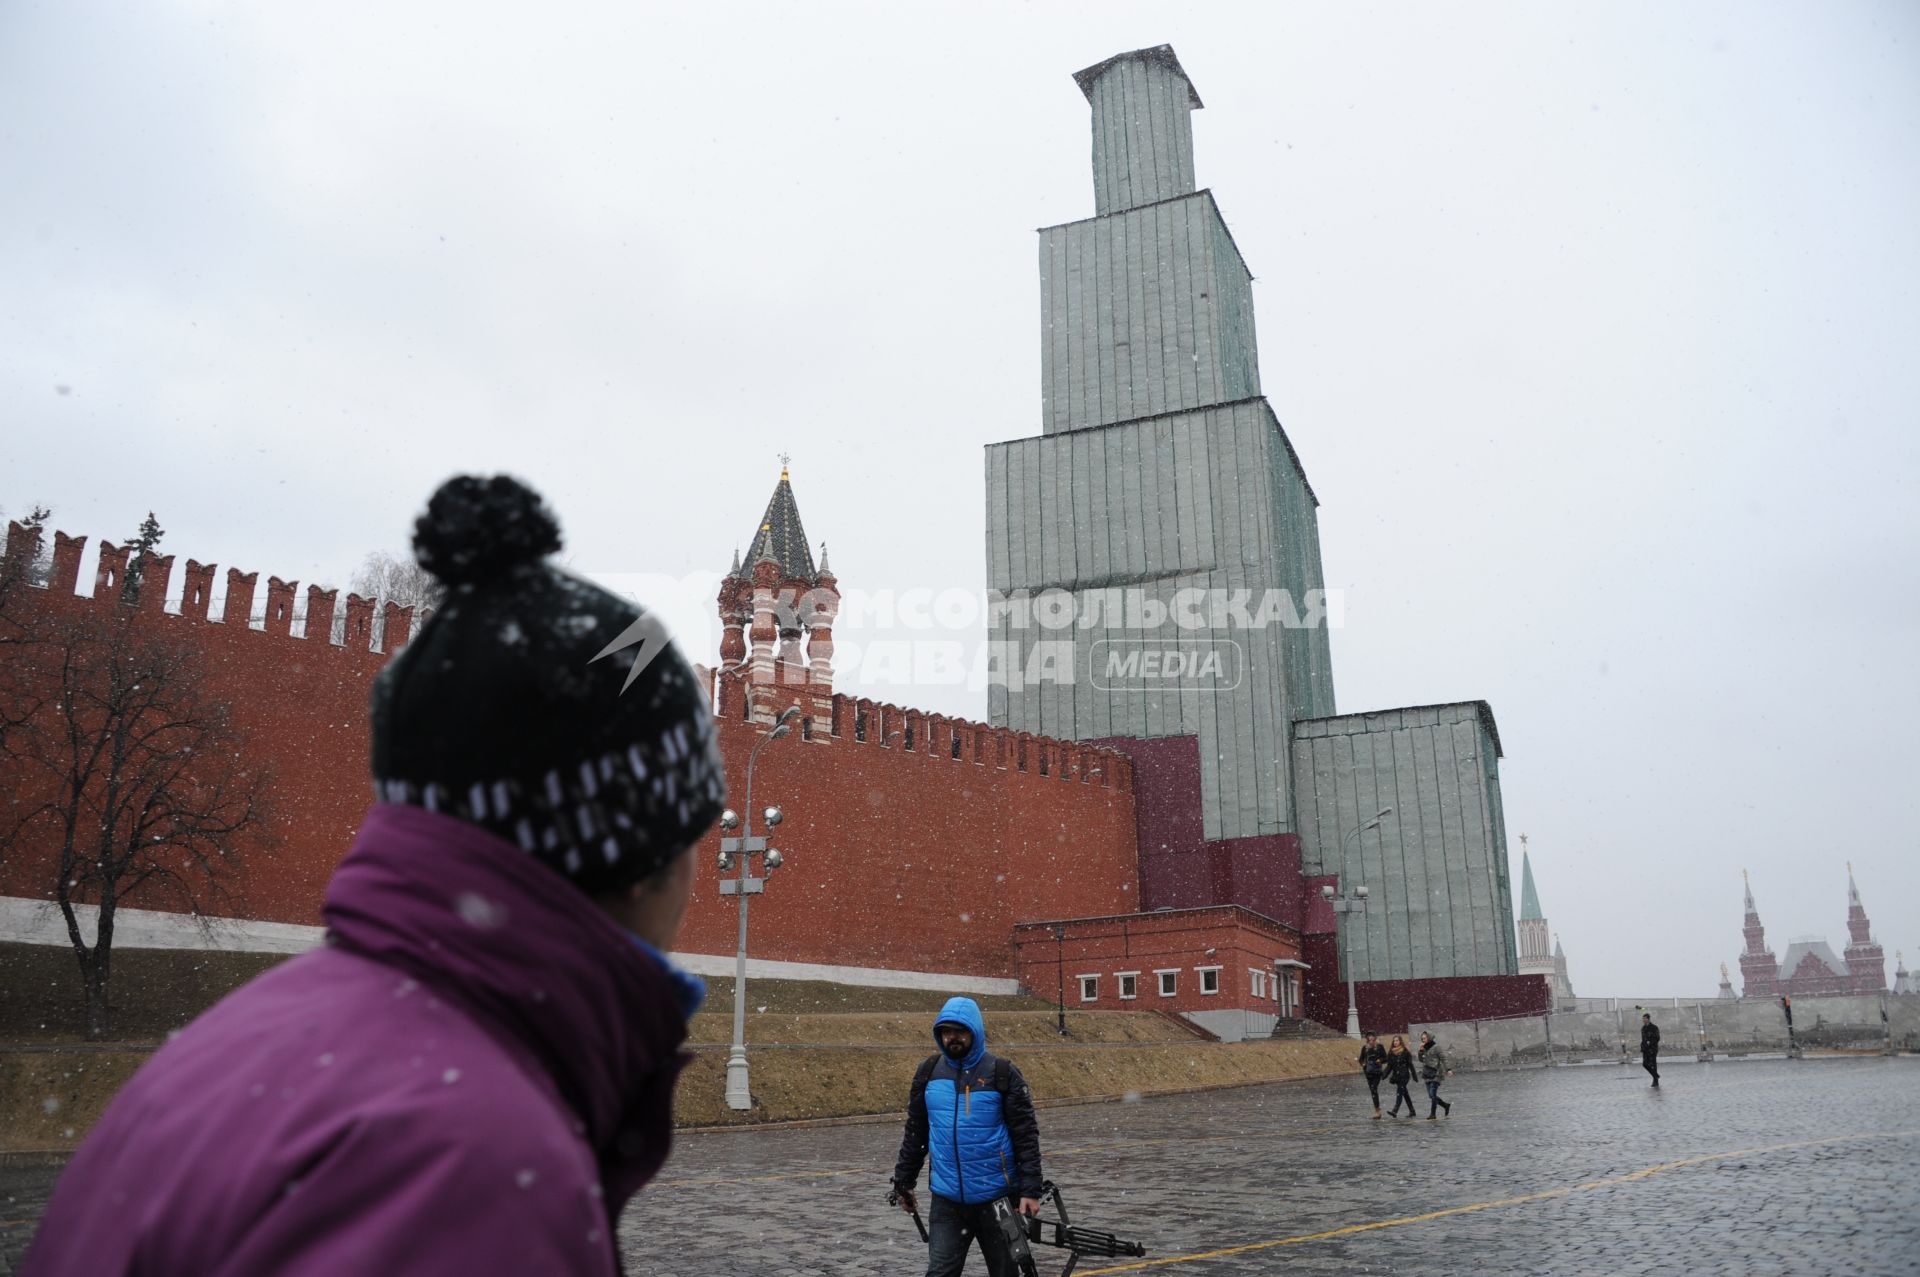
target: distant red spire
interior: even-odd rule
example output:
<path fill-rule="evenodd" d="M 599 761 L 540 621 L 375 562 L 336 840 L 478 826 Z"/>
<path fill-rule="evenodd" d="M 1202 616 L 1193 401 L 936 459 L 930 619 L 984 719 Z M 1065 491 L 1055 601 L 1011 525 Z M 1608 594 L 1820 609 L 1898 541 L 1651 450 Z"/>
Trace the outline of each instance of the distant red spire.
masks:
<path fill-rule="evenodd" d="M 1744 931 L 1746 946 L 1739 960 L 1743 981 L 1743 997 L 1756 998 L 1777 996 L 1780 972 L 1773 954 L 1766 946 L 1764 929 L 1758 914 L 1747 872 L 1743 869 L 1745 916 Z"/>
<path fill-rule="evenodd" d="M 1843 954 L 1855 992 L 1876 992 L 1886 989 L 1884 954 L 1882 947 L 1872 940 L 1869 920 L 1862 904 L 1850 861 L 1848 865 L 1848 925 L 1850 941 Z"/>

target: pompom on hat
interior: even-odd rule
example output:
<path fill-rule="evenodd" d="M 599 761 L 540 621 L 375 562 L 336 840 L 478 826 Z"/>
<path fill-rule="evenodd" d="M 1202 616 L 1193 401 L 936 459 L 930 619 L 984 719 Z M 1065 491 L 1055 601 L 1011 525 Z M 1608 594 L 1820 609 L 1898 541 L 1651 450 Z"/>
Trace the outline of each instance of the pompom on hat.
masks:
<path fill-rule="evenodd" d="M 372 696 L 372 763 L 377 798 L 426 808 L 476 824 L 515 844 L 595 895 L 639 882 L 673 861 L 705 832 L 725 804 L 725 781 L 707 701 L 693 672 L 659 626 L 636 605 L 547 563 L 562 544 L 558 522 L 538 494 L 511 477 L 458 476 L 441 486 L 414 527 L 415 559 L 447 588 L 444 603 L 376 679 Z"/>

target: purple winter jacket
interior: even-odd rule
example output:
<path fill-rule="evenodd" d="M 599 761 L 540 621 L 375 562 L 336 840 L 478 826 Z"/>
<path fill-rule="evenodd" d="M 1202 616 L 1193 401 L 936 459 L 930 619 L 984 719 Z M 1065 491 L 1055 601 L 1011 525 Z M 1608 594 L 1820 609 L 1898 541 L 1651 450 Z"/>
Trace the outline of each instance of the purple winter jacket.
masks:
<path fill-rule="evenodd" d="M 62 1176 L 22 1270 L 30 1277 L 338 1277 L 355 1274 L 616 1274 L 615 1223 L 624 1204 L 665 1163 L 671 1140 L 671 1102 L 687 1028 L 667 971 L 570 883 L 510 844 L 453 818 L 384 803 L 374 807 L 325 894 L 328 946 L 286 962 L 223 1000 L 156 1053 L 116 1097 Z"/>

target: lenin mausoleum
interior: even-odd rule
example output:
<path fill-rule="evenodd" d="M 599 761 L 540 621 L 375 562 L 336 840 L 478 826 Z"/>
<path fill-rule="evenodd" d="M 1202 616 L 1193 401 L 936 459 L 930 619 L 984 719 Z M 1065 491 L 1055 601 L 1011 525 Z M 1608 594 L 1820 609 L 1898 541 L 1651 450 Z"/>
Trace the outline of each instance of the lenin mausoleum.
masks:
<path fill-rule="evenodd" d="M 991 646 L 1009 656 L 980 723 L 835 693 L 832 631 L 840 583 L 810 540 L 785 470 L 718 595 L 721 649 L 687 653 L 709 677 L 736 806 L 751 751 L 791 707 L 795 730 L 757 755 L 754 800 L 786 810 L 774 840 L 787 864 L 752 908 L 749 975 L 985 993 L 1027 990 L 1075 1008 L 1164 1009 L 1229 1039 L 1308 1021 L 1344 1028 L 1350 973 L 1367 1028 L 1546 1011 L 1550 975 L 1520 972 L 1500 786 L 1501 736 L 1484 700 L 1339 712 L 1326 627 L 1315 488 L 1261 386 L 1250 275 L 1211 191 L 1196 186 L 1191 115 L 1202 100 L 1169 46 L 1113 56 L 1075 76 L 1091 108 L 1094 216 L 1039 231 L 1043 384 L 1038 431 L 988 446 L 984 466 Z M 371 800 L 366 720 L 370 681 L 416 620 L 389 603 L 376 644 L 375 601 L 349 595 L 336 625 L 336 593 L 228 568 L 217 611 L 215 565 L 150 555 L 130 592 L 127 549 L 55 532 L 49 579 L 25 601 L 52 614 L 111 614 L 201 652 L 207 680 L 274 778 L 271 852 L 246 859 L 209 928 L 165 877 L 143 884 L 117 913 L 118 947 L 206 946 L 291 951 L 318 943 L 321 892 Z M 0 864 L 0 935 L 66 945 L 48 846 L 30 829 Z M 680 949 L 694 971 L 731 973 L 737 914 L 719 889 L 717 828 L 696 851 L 703 867 Z M 37 560 L 38 531 L 13 524 L 5 551 L 14 570 Z M 1363 885 L 1366 908 L 1340 913 L 1331 899 Z"/>

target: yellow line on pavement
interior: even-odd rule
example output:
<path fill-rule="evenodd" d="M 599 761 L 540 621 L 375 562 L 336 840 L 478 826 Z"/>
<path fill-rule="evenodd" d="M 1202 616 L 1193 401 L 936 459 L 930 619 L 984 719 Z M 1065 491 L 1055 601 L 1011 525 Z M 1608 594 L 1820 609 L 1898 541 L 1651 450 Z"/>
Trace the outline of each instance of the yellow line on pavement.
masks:
<path fill-rule="evenodd" d="M 1667 1171 L 1737 1158 L 1817 1146 L 1865 1140 L 1920 1137 L 1920 1129 L 1838 1136 L 1782 1143 L 1674 1160 L 1624 1174 L 1528 1194 L 1448 1208 L 1422 1214 L 1346 1226 L 1316 1233 L 1257 1242 L 1186 1255 L 1165 1257 L 1105 1268 L 1084 1270 L 1085 1277 L 1135 1271 L 1233 1256 L 1282 1246 L 1331 1239 L 1454 1216 L 1563 1197 L 1575 1193 L 1636 1182 Z"/>

